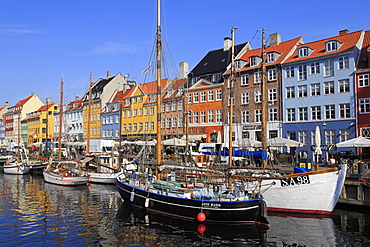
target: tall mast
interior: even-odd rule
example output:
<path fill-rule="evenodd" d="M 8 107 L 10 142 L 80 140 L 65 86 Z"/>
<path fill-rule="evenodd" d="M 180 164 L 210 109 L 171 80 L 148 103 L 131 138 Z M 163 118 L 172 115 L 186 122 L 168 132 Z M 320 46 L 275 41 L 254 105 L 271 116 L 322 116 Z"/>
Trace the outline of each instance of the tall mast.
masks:
<path fill-rule="evenodd" d="M 268 101 L 267 86 L 266 65 L 266 54 L 265 47 L 264 30 L 262 30 L 262 70 L 261 87 L 262 101 L 261 108 L 262 106 L 261 113 L 261 120 L 262 140 L 262 149 L 263 151 L 267 151 L 267 131 L 268 111 Z M 267 163 L 267 159 L 262 159 L 262 167 L 266 167 Z"/>
<path fill-rule="evenodd" d="M 233 164 L 232 159 L 232 154 L 233 150 L 232 146 L 233 122 L 234 101 L 234 97 L 235 77 L 235 50 L 234 41 L 235 31 L 238 27 L 233 27 L 231 30 L 232 41 L 231 52 L 231 70 L 230 87 L 230 91 L 229 98 L 230 96 L 229 102 L 230 106 L 229 117 L 229 167 L 231 168 Z M 228 182 L 228 186 L 232 186 L 232 181 L 230 177 L 229 176 Z"/>
<path fill-rule="evenodd" d="M 86 152 L 89 153 L 90 151 L 90 134 L 91 116 L 91 107 L 92 89 L 92 72 L 90 72 L 89 90 L 88 97 L 88 106 L 87 123 L 87 144 L 86 142 L 87 147 Z"/>
<path fill-rule="evenodd" d="M 161 72 L 161 50 L 162 46 L 161 39 L 161 33 L 160 12 L 160 0 L 157 0 L 157 35 L 156 39 L 157 61 L 157 164 L 160 165 L 162 161 L 161 158 Z M 160 179 L 160 173 L 158 169 L 157 170 L 157 179 Z"/>
<path fill-rule="evenodd" d="M 63 118 L 63 86 L 64 82 L 63 81 L 63 77 L 61 78 L 60 87 L 60 100 L 59 117 L 59 130 L 58 147 L 58 160 L 61 160 L 61 152 L 62 140 L 62 136 Z M 48 115 L 48 112 L 47 113 Z"/>

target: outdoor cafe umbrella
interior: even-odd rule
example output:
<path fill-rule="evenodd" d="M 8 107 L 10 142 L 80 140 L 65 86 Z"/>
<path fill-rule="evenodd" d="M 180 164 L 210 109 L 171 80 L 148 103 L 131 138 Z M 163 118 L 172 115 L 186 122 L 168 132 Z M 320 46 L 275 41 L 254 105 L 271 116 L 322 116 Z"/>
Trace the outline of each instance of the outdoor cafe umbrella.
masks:
<path fill-rule="evenodd" d="M 356 138 L 355 138 L 345 141 L 341 142 L 336 144 L 337 147 L 370 147 L 370 140 L 361 136 Z"/>
<path fill-rule="evenodd" d="M 322 154 L 321 145 L 321 135 L 319 126 L 316 126 L 314 140 L 315 149 L 314 153 L 316 158 L 316 162 L 318 162 L 318 156 Z"/>

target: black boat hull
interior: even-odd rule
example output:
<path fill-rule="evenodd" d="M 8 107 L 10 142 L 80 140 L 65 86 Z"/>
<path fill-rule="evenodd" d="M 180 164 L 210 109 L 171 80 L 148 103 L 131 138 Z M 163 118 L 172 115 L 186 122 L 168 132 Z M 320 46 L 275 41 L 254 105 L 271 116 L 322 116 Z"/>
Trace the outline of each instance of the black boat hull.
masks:
<path fill-rule="evenodd" d="M 197 220 L 198 214 L 203 212 L 205 216 L 205 222 L 210 222 L 237 223 L 241 224 L 250 223 L 259 223 L 268 224 L 265 218 L 266 212 L 266 206 L 263 198 L 240 201 L 213 201 L 190 199 L 165 195 L 151 192 L 134 187 L 121 181 L 117 178 L 116 184 L 124 202 L 139 208 L 158 213 L 190 220 Z"/>

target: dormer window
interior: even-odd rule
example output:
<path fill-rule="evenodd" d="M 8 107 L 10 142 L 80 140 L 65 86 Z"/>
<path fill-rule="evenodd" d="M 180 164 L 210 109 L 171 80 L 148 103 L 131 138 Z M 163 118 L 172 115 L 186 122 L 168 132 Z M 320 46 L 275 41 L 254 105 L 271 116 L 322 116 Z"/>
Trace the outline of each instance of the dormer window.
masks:
<path fill-rule="evenodd" d="M 303 47 L 298 50 L 298 55 L 300 58 L 303 57 L 307 57 L 308 55 L 308 47 Z"/>
<path fill-rule="evenodd" d="M 241 60 L 237 60 L 236 62 L 235 60 L 235 70 L 237 70 L 241 69 L 244 65 Z"/>
<path fill-rule="evenodd" d="M 326 48 L 326 52 L 328 52 L 337 51 L 339 48 L 340 44 L 339 42 L 335 40 L 331 40 L 331 41 L 326 42 L 325 46 Z"/>
<path fill-rule="evenodd" d="M 279 54 L 275 52 L 271 52 L 267 54 L 267 63 L 271 63 L 276 61 L 279 56 Z"/>
<path fill-rule="evenodd" d="M 251 67 L 256 66 L 260 63 L 261 59 L 260 57 L 254 56 L 250 58 L 250 65 Z"/>

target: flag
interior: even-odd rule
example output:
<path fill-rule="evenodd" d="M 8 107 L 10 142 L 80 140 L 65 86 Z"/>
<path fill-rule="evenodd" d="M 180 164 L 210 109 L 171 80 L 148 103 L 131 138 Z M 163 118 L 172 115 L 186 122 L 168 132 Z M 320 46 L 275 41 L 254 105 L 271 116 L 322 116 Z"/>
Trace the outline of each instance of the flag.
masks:
<path fill-rule="evenodd" d="M 150 71 L 150 63 L 147 68 L 143 71 L 140 73 L 146 73 Z"/>

